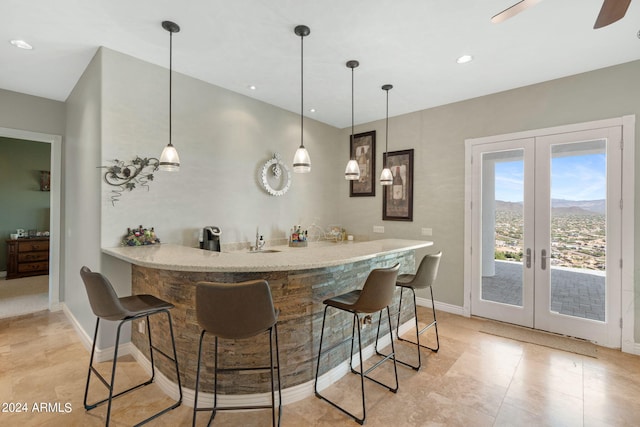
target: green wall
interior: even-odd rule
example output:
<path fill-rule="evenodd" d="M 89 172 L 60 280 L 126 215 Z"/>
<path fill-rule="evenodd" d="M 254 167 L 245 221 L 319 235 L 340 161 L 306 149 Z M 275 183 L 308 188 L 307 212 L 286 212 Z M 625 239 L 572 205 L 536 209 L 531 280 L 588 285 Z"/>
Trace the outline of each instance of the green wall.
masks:
<path fill-rule="evenodd" d="M 11 233 L 15 233 L 17 228 L 22 228 L 26 230 L 33 229 L 40 231 L 49 231 L 50 201 L 49 192 L 40 191 L 40 170 L 50 170 L 51 153 L 50 144 L 38 142 L 20 140 L 0 137 L 0 237 L 2 241 L 0 248 L 0 271 L 6 271 L 7 255 L 4 239 L 9 239 Z"/>

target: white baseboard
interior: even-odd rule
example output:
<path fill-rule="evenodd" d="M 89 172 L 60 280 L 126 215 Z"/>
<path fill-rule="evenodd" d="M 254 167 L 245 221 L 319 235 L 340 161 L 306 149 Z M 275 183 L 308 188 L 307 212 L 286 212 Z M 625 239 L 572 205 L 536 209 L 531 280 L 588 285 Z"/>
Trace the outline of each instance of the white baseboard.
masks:
<path fill-rule="evenodd" d="M 76 318 L 73 314 L 69 309 L 65 303 L 61 303 L 62 309 L 65 315 L 71 324 L 74 328 L 80 340 L 87 351 L 91 351 L 92 343 L 92 339 L 86 333 Z"/>
<path fill-rule="evenodd" d="M 634 343 L 634 345 L 629 347 L 632 347 L 626 350 L 629 350 L 625 352 L 632 354 L 639 355 L 640 355 L 640 343 Z M 624 348 L 623 351 L 625 350 Z"/>
<path fill-rule="evenodd" d="M 253 394 L 231 395 L 218 395 L 218 406 L 240 407 L 245 406 L 270 405 L 271 400 L 271 392 Z M 311 396 L 315 395 L 314 380 L 308 382 L 291 387 L 282 390 L 282 405 L 290 404 Z M 318 390 L 322 390 L 328 387 L 350 372 L 348 359 L 318 378 Z M 170 397 L 177 400 L 179 395 L 177 384 L 170 380 L 160 372 L 156 371 L 155 383 Z M 130 345 L 130 353 L 149 375 L 151 372 L 151 363 L 137 347 Z M 209 407 L 213 405 L 213 393 L 199 392 L 198 400 L 198 407 Z M 183 402 L 186 406 L 193 407 L 195 394 L 194 390 L 182 386 Z M 363 361 L 375 354 L 375 342 L 363 349 Z M 400 335 L 413 327 L 413 318 L 400 326 Z M 383 348 L 390 344 L 390 336 L 387 334 L 379 340 L 380 347 Z M 353 367 L 359 366 L 359 358 L 357 354 L 353 357 Z"/>
<path fill-rule="evenodd" d="M 80 325 L 76 318 L 66 305 L 65 303 L 60 303 L 61 308 L 74 328 L 84 347 L 90 352 L 92 347 L 93 341 L 92 337 L 89 336 Z M 108 361 L 113 359 L 115 347 L 111 346 L 104 349 L 95 348 L 94 362 L 98 363 Z M 120 344 L 118 352 L 120 356 L 131 354 L 133 353 L 132 349 L 136 347 L 131 342 Z"/>
<path fill-rule="evenodd" d="M 52 304 L 49 309 L 51 312 L 55 312 L 59 311 L 64 310 L 64 303 L 58 302 L 59 303 Z"/>
<path fill-rule="evenodd" d="M 458 315 L 465 317 L 470 317 L 465 311 L 463 307 L 435 301 L 435 306 L 436 310 L 440 310 L 446 312 Z M 416 297 L 416 301 L 417 305 L 429 308 L 431 308 L 432 304 L 431 299 L 419 297 Z"/>

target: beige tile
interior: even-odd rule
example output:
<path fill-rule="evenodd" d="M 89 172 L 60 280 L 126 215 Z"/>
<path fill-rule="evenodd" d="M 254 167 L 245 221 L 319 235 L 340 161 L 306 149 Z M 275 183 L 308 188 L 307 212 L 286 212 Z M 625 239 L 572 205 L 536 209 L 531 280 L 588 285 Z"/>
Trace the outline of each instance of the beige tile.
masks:
<path fill-rule="evenodd" d="M 398 367 L 400 387 L 396 394 L 366 380 L 367 426 L 508 426 L 520 425 L 579 426 L 613 426 L 636 425 L 640 417 L 640 357 L 600 348 L 595 359 L 484 334 L 478 331 L 484 320 L 467 318 L 438 312 L 441 350 L 437 353 L 422 349 L 423 368 L 418 372 L 402 366 Z M 28 413 L 0 413 L 0 426 L 103 426 L 106 406 L 86 412 L 82 404 L 89 355 L 63 313 L 39 313 L 0 321 L 0 397 L 1 401 L 28 402 Z M 312 396 L 283 407 L 282 426 L 355 426 L 354 421 L 324 401 Z M 155 384 L 114 400 L 112 426 L 129 426 L 172 402 Z M 361 411 L 359 376 L 349 374 L 323 392 L 355 411 Z M 213 426 L 271 426 L 270 410 L 247 412 L 219 412 Z M 147 378 L 147 374 L 130 355 L 119 358 L 116 388 L 121 390 Z M 150 426 L 191 426 L 193 409 L 184 405 L 151 422 Z M 71 413 L 32 412 L 32 404 L 71 404 Z M 398 357 L 416 359 L 415 347 L 401 342 L 397 348 Z M 387 362 L 372 375 L 387 382 L 393 378 L 391 364 Z M 92 400 L 106 395 L 106 390 L 94 377 L 90 389 Z M 98 369 L 109 378 L 111 371 L 111 362 L 98 364 Z M 209 415 L 200 412 L 197 425 L 205 426 Z M 420 309 L 419 317 L 430 315 L 426 310 Z"/>

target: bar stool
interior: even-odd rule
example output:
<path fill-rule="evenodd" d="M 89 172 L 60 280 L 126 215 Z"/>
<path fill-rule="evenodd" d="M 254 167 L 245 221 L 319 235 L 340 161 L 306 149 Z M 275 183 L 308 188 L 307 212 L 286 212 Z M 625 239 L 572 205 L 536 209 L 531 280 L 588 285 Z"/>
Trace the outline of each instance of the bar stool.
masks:
<path fill-rule="evenodd" d="M 436 313 L 432 287 L 437 275 L 442 252 L 437 252 L 439 253 L 426 255 L 422 260 L 415 274 L 405 274 L 399 275 L 396 284 L 401 289 L 399 306 L 398 311 L 398 320 L 396 333 L 398 340 L 408 342 L 417 346 L 418 364 L 414 365 L 397 359 L 397 362 L 412 368 L 417 371 L 421 366 L 420 346 L 434 352 L 438 352 L 440 346 L 437 325 Z M 402 294 L 404 289 L 410 289 L 413 295 L 413 308 L 415 321 L 416 337 L 416 342 L 401 338 L 399 334 L 400 317 L 402 312 Z M 415 289 L 430 289 L 432 307 L 433 321 L 420 330 L 418 324 Z M 432 327 L 435 329 L 436 341 L 436 348 L 429 347 L 420 343 L 420 335 Z"/>
<path fill-rule="evenodd" d="M 239 410 L 272 408 L 272 426 L 276 425 L 274 370 L 277 370 L 278 394 L 278 425 L 280 425 L 282 405 L 277 325 L 277 312 L 274 308 L 270 288 L 266 280 L 253 280 L 237 283 L 198 282 L 196 286 L 196 314 L 198 323 L 202 329 L 200 336 L 192 425 L 195 426 L 197 411 L 213 411 L 207 424 L 210 425 L 218 410 Z M 263 371 L 270 370 L 271 376 L 271 405 L 219 407 L 217 403 L 217 395 L 218 373 L 237 371 Z M 218 339 L 243 339 L 252 337 L 265 332 L 269 332 L 270 365 L 266 367 L 250 367 L 218 368 Z M 214 363 L 214 400 L 213 407 L 197 408 L 203 340 L 206 332 L 215 336 Z M 275 336 L 276 365 L 273 360 L 273 340 Z"/>
<path fill-rule="evenodd" d="M 138 426 L 146 423 L 167 412 L 180 406 L 182 399 L 182 391 L 171 317 L 169 310 L 174 307 L 172 304 L 148 294 L 135 295 L 119 298 L 108 279 L 100 273 L 94 272 L 84 265 L 80 271 L 92 310 L 97 317 L 95 330 L 84 397 L 84 407 L 88 411 L 108 401 L 105 426 L 109 426 L 110 414 L 113 399 L 134 390 L 150 384 L 155 380 L 154 350 L 174 363 L 179 392 L 179 398 L 177 402 L 136 424 Z M 114 394 L 114 388 L 119 342 L 122 325 L 126 323 L 146 316 L 147 331 L 152 372 L 148 380 L 118 393 Z M 93 363 L 99 325 L 101 319 L 112 321 L 120 321 L 118 325 L 115 343 L 111 377 L 111 381 L 107 382 L 103 376 L 94 368 Z M 173 358 L 152 344 L 149 316 L 165 312 L 168 319 L 173 354 Z M 109 390 L 109 397 L 92 404 L 87 404 L 89 385 L 92 371 Z"/>
<path fill-rule="evenodd" d="M 324 300 L 325 306 L 318 355 L 318 359 L 314 387 L 316 396 L 324 400 L 351 417 L 360 424 L 364 424 L 366 417 L 364 377 L 386 388 L 390 391 L 396 393 L 398 389 L 398 382 L 395 349 L 391 339 L 392 352 L 365 371 L 363 366 L 361 331 L 359 314 L 380 313 L 379 322 L 382 323 L 382 310 L 386 307 L 389 327 L 391 331 L 391 322 L 389 310 L 389 306 L 394 295 L 395 285 L 399 269 L 399 264 L 389 268 L 375 269 L 371 271 L 366 280 L 362 290 L 356 290 Z M 317 387 L 326 317 L 329 306 L 353 314 L 353 322 L 351 338 L 351 350 L 349 360 L 351 372 L 360 375 L 363 417 L 359 418 L 336 403 L 321 395 Z M 393 359 L 395 378 L 395 386 L 391 387 L 368 376 L 369 373 L 388 359 Z M 356 329 L 357 324 L 358 346 L 360 365 L 360 371 L 354 369 L 352 363 L 353 357 L 354 337 Z"/>

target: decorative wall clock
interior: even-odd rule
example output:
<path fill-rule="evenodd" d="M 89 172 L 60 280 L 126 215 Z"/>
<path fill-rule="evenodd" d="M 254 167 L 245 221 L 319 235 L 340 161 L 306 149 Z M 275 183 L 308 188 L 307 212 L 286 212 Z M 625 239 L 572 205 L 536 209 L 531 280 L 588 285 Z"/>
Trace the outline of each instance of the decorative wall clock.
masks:
<path fill-rule="evenodd" d="M 285 163 L 283 163 L 279 154 L 274 152 L 273 158 L 265 162 L 261 170 L 261 181 L 263 186 L 268 193 L 274 196 L 282 196 L 289 190 L 291 183 L 291 175 L 289 170 Z"/>

